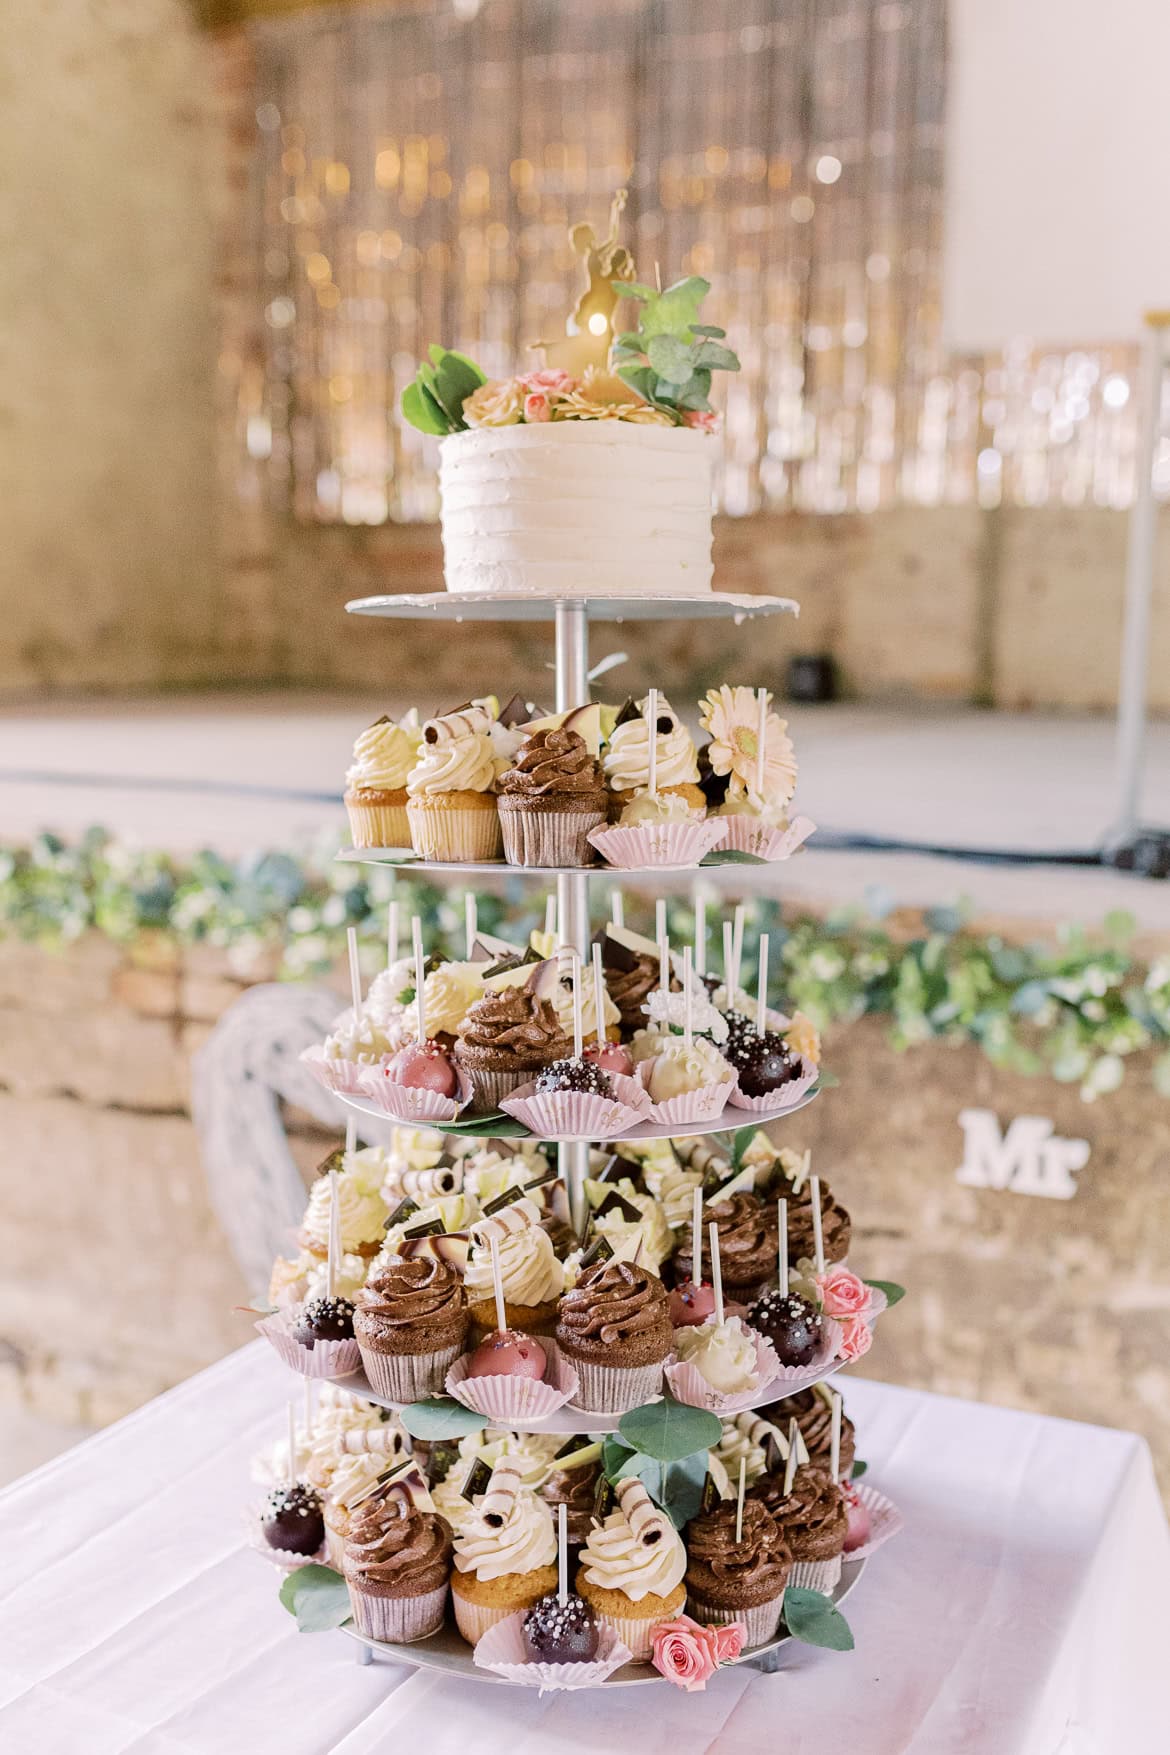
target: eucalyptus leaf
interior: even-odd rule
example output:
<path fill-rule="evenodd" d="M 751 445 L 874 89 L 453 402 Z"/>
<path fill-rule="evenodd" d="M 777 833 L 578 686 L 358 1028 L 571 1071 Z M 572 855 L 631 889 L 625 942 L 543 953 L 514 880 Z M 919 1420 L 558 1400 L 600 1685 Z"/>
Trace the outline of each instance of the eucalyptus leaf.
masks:
<path fill-rule="evenodd" d="M 340 1626 L 350 1619 L 351 1607 L 348 1589 L 342 1575 L 333 1568 L 317 1564 L 310 1564 L 289 1574 L 280 1587 L 279 1600 L 286 1609 L 295 1616 L 298 1630 L 305 1633 L 329 1630 Z"/>
<path fill-rule="evenodd" d="M 868 1463 L 862 1459 L 856 1459 L 851 1470 L 851 1480 L 856 1480 L 861 1478 L 868 1472 Z"/>
<path fill-rule="evenodd" d="M 487 1418 L 449 1397 L 430 1397 L 404 1407 L 399 1416 L 402 1424 L 410 1435 L 418 1440 L 433 1441 L 464 1437 L 487 1426 Z"/>
<path fill-rule="evenodd" d="M 688 382 L 693 372 L 691 353 L 688 347 L 673 335 L 659 334 L 650 337 L 646 350 L 650 364 L 661 379 L 680 386 Z"/>
<path fill-rule="evenodd" d="M 786 1626 L 794 1638 L 808 1644 L 833 1650 L 845 1651 L 854 1649 L 854 1638 L 847 1622 L 828 1597 L 816 1591 L 800 1587 L 790 1587 L 785 1591 L 783 1613 Z"/>
<path fill-rule="evenodd" d="M 625 1461 L 636 1452 L 616 1434 L 610 1433 L 604 1440 L 602 1446 L 602 1469 L 609 1480 L 614 1481 L 620 1478 L 620 1470 Z"/>
<path fill-rule="evenodd" d="M 863 1283 L 875 1290 L 882 1292 L 886 1297 L 888 1307 L 892 1307 L 901 1301 L 906 1295 L 906 1289 L 898 1283 L 880 1280 L 867 1279 Z"/>
<path fill-rule="evenodd" d="M 691 324 L 691 330 L 692 334 L 699 337 L 720 339 L 726 336 L 726 331 L 721 327 L 710 325 Z"/>
<path fill-rule="evenodd" d="M 737 356 L 732 350 L 713 341 L 708 340 L 702 343 L 695 357 L 696 368 L 736 371 L 740 369 L 740 362 Z"/>
<path fill-rule="evenodd" d="M 451 431 L 450 421 L 445 412 L 425 387 L 417 379 L 406 387 L 402 397 L 402 411 L 405 418 L 414 426 L 425 433 L 438 436 L 448 435 Z"/>
<path fill-rule="evenodd" d="M 669 1396 L 660 1401 L 649 1403 L 625 1413 L 619 1424 L 619 1433 L 631 1447 L 658 1461 L 677 1462 L 697 1451 L 706 1451 L 718 1443 L 721 1435 L 721 1422 L 714 1414 L 676 1402 Z"/>
<path fill-rule="evenodd" d="M 715 849 L 703 857 L 700 863 L 704 866 L 712 866 L 728 864 L 748 864 L 753 865 L 768 864 L 766 860 L 759 856 L 743 850 L 735 849 L 720 850 Z"/>
<path fill-rule="evenodd" d="M 697 1452 L 678 1462 L 664 1466 L 660 1504 L 670 1517 L 677 1529 L 682 1529 L 700 1510 L 708 1465 L 706 1452 Z"/>
<path fill-rule="evenodd" d="M 514 1118 L 501 1114 L 493 1116 L 478 1117 L 465 1121 L 457 1121 L 441 1124 L 441 1131 L 470 1137 L 509 1138 L 520 1139 L 530 1137 L 530 1129 Z"/>
<path fill-rule="evenodd" d="M 640 327 L 643 334 L 671 334 L 683 339 L 687 336 L 698 315 L 699 307 L 710 290 L 710 283 L 701 277 L 690 276 L 673 284 L 664 291 L 645 300 Z"/>

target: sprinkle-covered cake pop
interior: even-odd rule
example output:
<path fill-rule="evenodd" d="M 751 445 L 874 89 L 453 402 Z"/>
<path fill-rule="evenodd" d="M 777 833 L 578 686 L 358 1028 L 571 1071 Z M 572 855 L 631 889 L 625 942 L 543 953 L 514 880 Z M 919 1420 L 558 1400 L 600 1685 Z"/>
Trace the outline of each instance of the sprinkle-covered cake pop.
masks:
<path fill-rule="evenodd" d="M 322 1296 L 306 1302 L 293 1322 L 291 1330 L 294 1339 L 301 1345 L 311 1350 L 318 1341 L 340 1341 L 354 1338 L 355 1303 L 343 1297 Z"/>
<path fill-rule="evenodd" d="M 530 1661 L 548 1663 L 588 1662 L 594 1659 L 598 1650 L 600 1633 L 596 1615 L 591 1606 L 575 1593 L 567 1593 L 564 1602 L 554 1590 L 544 1596 L 526 1612 L 522 1628 L 525 1648 Z"/>
<path fill-rule="evenodd" d="M 319 1550 L 324 1539 L 325 1529 L 321 1496 L 310 1486 L 298 1481 L 275 1489 L 269 1494 L 261 1513 L 261 1528 L 265 1541 L 274 1549 L 310 1557 Z"/>
<path fill-rule="evenodd" d="M 537 1074 L 535 1085 L 537 1093 L 574 1092 L 610 1098 L 614 1095 L 613 1086 L 608 1073 L 587 1058 L 574 1056 L 556 1061 Z"/>
<path fill-rule="evenodd" d="M 808 1300 L 794 1293 L 783 1293 L 777 1288 L 758 1299 L 748 1310 L 747 1323 L 769 1341 L 782 1365 L 798 1367 L 807 1366 L 815 1359 L 822 1346 L 824 1338 L 824 1319 L 819 1309 Z"/>

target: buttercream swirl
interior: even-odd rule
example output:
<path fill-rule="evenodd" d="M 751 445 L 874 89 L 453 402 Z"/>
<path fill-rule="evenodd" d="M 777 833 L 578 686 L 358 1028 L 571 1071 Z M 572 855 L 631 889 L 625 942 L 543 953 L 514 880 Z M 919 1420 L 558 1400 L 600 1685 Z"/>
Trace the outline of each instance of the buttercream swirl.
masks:
<path fill-rule="evenodd" d="M 345 1167 L 335 1176 L 334 1185 L 340 1223 L 340 1239 L 342 1252 L 359 1252 L 364 1246 L 381 1243 L 387 1210 L 380 1191 L 383 1173 L 382 1164 L 368 1165 L 359 1162 L 356 1155 L 345 1158 Z M 312 1185 L 299 1239 L 307 1247 L 322 1255 L 328 1251 L 331 1202 L 330 1176 L 321 1176 Z"/>
<path fill-rule="evenodd" d="M 498 1239 L 497 1250 L 504 1298 L 515 1304 L 534 1306 L 559 1298 L 564 1286 L 564 1267 L 557 1259 L 549 1235 L 536 1224 Z M 483 1246 L 473 1249 L 468 1262 L 465 1283 L 468 1298 L 474 1303 L 491 1299 L 493 1295 L 490 1252 Z"/>
<path fill-rule="evenodd" d="M 688 799 L 684 794 L 661 790 L 652 795 L 647 791 L 639 790 L 632 793 L 620 814 L 619 821 L 623 827 L 651 823 L 701 821 L 706 813 L 705 802 Z"/>
<path fill-rule="evenodd" d="M 825 1550 L 829 1554 L 840 1551 L 845 1537 L 847 1518 L 842 1492 L 827 1468 L 805 1464 L 796 1470 L 790 1491 L 785 1494 L 783 1473 L 767 1474 L 750 1489 L 750 1498 L 760 1503 L 775 1521 L 796 1558 L 821 1557 L 810 1550 Z"/>
<path fill-rule="evenodd" d="M 424 1326 L 429 1330 L 457 1330 L 464 1322 L 465 1300 L 462 1285 L 454 1269 L 447 1263 L 431 1256 L 420 1256 L 409 1259 L 389 1261 L 377 1276 L 368 1283 L 357 1298 L 362 1335 L 371 1336 Z"/>
<path fill-rule="evenodd" d="M 444 963 L 424 976 L 423 992 L 426 1033 L 431 1039 L 443 1034 L 456 1035 L 462 1019 L 482 991 L 483 965 L 453 961 Z"/>
<path fill-rule="evenodd" d="M 527 736 L 517 752 L 513 767 L 501 776 L 498 790 L 507 797 L 538 798 L 568 794 L 603 801 L 605 788 L 598 763 L 579 734 L 567 728 L 538 729 Z"/>
<path fill-rule="evenodd" d="M 605 774 L 611 788 L 617 791 L 646 791 L 649 787 L 649 728 L 645 717 L 647 701 L 639 703 L 641 716 L 615 727 L 603 763 Z M 658 701 L 659 726 L 665 720 L 670 720 L 670 730 L 656 732 L 656 785 L 658 789 L 687 784 L 697 784 L 699 777 L 696 749 L 692 740 L 663 696 Z"/>
<path fill-rule="evenodd" d="M 474 704 L 459 711 L 431 719 L 424 724 L 417 762 L 407 777 L 406 789 L 412 797 L 455 791 L 490 792 L 493 788 L 496 770 L 495 753 L 490 733 L 494 718 L 484 706 Z"/>
<path fill-rule="evenodd" d="M 360 1588 L 379 1594 L 400 1596 L 421 1595 L 439 1588 L 449 1577 L 452 1552 L 451 1534 L 438 1514 L 415 1509 L 406 1512 L 374 1502 L 354 1517 L 344 1543 L 344 1573 Z"/>
<path fill-rule="evenodd" d="M 778 1219 L 776 1207 L 746 1189 L 706 1207 L 707 1220 L 717 1224 L 723 1280 L 730 1285 L 753 1287 L 775 1271 L 779 1254 Z M 676 1259 L 676 1270 L 686 1278 L 692 1277 L 690 1240 L 688 1236 Z"/>
<path fill-rule="evenodd" d="M 687 1583 L 701 1597 L 707 1594 L 704 1587 L 714 1584 L 723 1589 L 728 1587 L 752 1596 L 778 1595 L 786 1581 L 792 1558 L 779 1528 L 761 1503 L 748 1499 L 744 1503 L 741 1533 L 736 1539 L 736 1504 L 726 1501 L 689 1522 L 685 1535 L 688 1554 Z"/>
<path fill-rule="evenodd" d="M 422 735 L 416 711 L 412 709 L 398 724 L 384 716 L 361 733 L 355 743 L 352 762 L 346 773 L 346 784 L 354 789 L 400 790 L 406 786 L 407 777 L 415 763 Z"/>
<path fill-rule="evenodd" d="M 563 1297 L 558 1318 L 558 1333 L 572 1343 L 592 1349 L 637 1341 L 660 1342 L 665 1338 L 660 1357 L 669 1351 L 672 1339 L 668 1298 L 659 1278 L 648 1268 L 625 1261 L 608 1261 L 589 1269 Z"/>
<path fill-rule="evenodd" d="M 646 1546 L 635 1536 L 625 1515 L 619 1508 L 611 1513 L 603 1523 L 592 1527 L 582 1554 L 582 1564 L 586 1580 L 600 1588 L 622 1591 L 635 1603 L 652 1594 L 667 1598 L 682 1581 L 686 1570 L 686 1553 L 679 1535 L 672 1529 L 653 1545 Z"/>
<path fill-rule="evenodd" d="M 557 1558 L 557 1542 L 550 1510 L 531 1489 L 519 1488 L 503 1523 L 497 1528 L 485 1522 L 482 1513 L 483 1496 L 478 1496 L 471 1516 L 457 1533 L 455 1540 L 455 1565 L 459 1571 L 474 1574 L 482 1582 L 509 1575 L 528 1573 L 555 1563 Z"/>
<path fill-rule="evenodd" d="M 493 1062 L 505 1067 L 510 1063 L 521 1068 L 538 1068 L 569 1054 L 569 1041 L 551 1004 L 522 988 L 510 987 L 486 993 L 470 1007 L 459 1026 L 460 1048 L 474 1051 L 469 1064 L 479 1052 L 491 1055 Z"/>

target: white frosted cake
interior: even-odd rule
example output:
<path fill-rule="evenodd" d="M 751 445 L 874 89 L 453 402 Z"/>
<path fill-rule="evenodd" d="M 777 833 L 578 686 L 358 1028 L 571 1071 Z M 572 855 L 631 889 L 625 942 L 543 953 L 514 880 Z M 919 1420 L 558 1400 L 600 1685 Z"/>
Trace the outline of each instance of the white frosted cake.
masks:
<path fill-rule="evenodd" d="M 712 464 L 716 448 L 709 434 L 687 428 L 604 419 L 484 427 L 447 436 L 440 444 L 441 513 L 447 590 L 461 593 L 595 596 L 696 595 L 710 592 L 712 579 Z"/>

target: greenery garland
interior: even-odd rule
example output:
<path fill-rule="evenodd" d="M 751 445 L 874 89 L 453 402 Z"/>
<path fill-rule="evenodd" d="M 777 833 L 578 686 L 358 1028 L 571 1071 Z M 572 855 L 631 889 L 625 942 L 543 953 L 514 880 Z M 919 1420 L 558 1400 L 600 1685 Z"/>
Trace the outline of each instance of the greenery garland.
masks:
<path fill-rule="evenodd" d="M 779 903 L 760 897 L 748 909 L 744 979 L 749 985 L 758 933 L 770 932 L 774 991 L 825 1028 L 866 1015 L 888 1016 L 895 1045 L 906 1049 L 930 1041 L 975 1042 L 996 1066 L 1078 1084 L 1086 1102 L 1119 1088 L 1129 1055 L 1153 1049 L 1155 1088 L 1170 1097 L 1170 955 L 1143 967 L 1131 952 L 1132 917 L 1110 914 L 1097 935 L 1066 927 L 1055 944 L 1017 945 L 970 931 L 959 909 L 929 910 L 918 935 L 903 940 L 884 926 L 882 904 L 818 917 L 781 912 Z M 385 909 L 392 893 L 422 918 L 427 942 L 458 953 L 463 931 L 463 895 L 390 868 L 339 862 L 332 858 L 334 841 L 298 856 L 276 851 L 231 860 L 208 850 L 183 858 L 162 851 L 133 848 L 95 827 L 73 844 L 44 834 L 27 846 L 0 848 L 0 931 L 45 946 L 63 947 L 92 929 L 124 944 L 149 930 L 222 948 L 243 974 L 261 957 L 274 957 L 289 980 L 316 977 L 339 964 L 348 925 L 358 927 L 369 974 L 384 960 Z M 501 893 L 478 895 L 482 928 L 518 937 L 542 923 L 544 896 L 505 870 Z M 671 910 L 671 934 L 689 938 L 693 925 L 689 899 L 677 900 Z"/>

